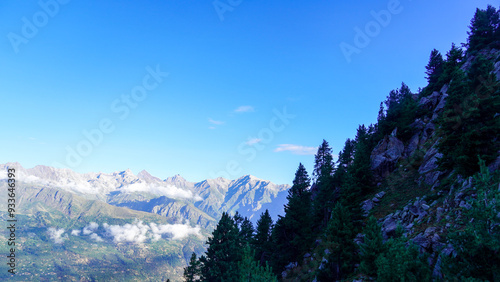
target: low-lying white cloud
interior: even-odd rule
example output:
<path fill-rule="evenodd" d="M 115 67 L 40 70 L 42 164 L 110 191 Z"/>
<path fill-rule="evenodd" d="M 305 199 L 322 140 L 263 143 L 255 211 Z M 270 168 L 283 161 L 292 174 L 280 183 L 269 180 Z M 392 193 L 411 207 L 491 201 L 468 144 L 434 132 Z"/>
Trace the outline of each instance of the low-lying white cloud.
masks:
<path fill-rule="evenodd" d="M 67 238 L 67 234 L 66 233 L 64 237 L 63 234 L 65 231 L 63 228 L 59 229 L 53 227 L 49 227 L 47 231 L 48 234 L 50 239 L 54 241 L 54 243 L 58 244 L 62 244 Z"/>
<path fill-rule="evenodd" d="M 97 241 L 95 242 L 100 242 L 104 241 L 100 236 L 95 233 L 92 233 L 89 238 L 92 240 Z"/>
<path fill-rule="evenodd" d="M 292 154 L 301 155 L 313 155 L 316 153 L 317 149 L 316 147 L 311 147 L 299 145 L 291 144 L 281 144 L 276 148 L 275 147 L 274 152 L 281 152 L 288 151 L 292 153 Z"/>
<path fill-rule="evenodd" d="M 184 224 L 175 224 L 157 225 L 154 223 L 150 224 L 153 234 L 157 235 L 166 234 L 171 234 L 173 235 L 172 239 L 175 240 L 182 239 L 190 235 L 200 235 L 200 227 L 192 227 L 188 225 Z"/>
<path fill-rule="evenodd" d="M 74 229 L 71 231 L 71 235 L 76 236 L 82 235 L 87 237 L 91 240 L 97 242 L 103 242 L 111 240 L 115 243 L 141 243 L 160 240 L 164 235 L 173 240 L 180 240 L 192 235 L 201 236 L 201 229 L 199 226 L 193 227 L 186 224 L 160 224 L 152 223 L 146 224 L 141 221 L 136 220 L 132 223 L 121 225 L 110 225 L 106 223 L 102 224 L 102 228 L 99 228 L 99 223 L 91 222 L 85 226 L 82 230 Z M 68 239 L 68 234 L 64 234 L 65 231 L 62 227 L 61 229 L 50 227 L 47 231 L 49 238 L 57 244 L 61 244 Z"/>
<path fill-rule="evenodd" d="M 193 199 L 196 201 L 203 200 L 199 195 L 195 195 L 192 191 L 182 189 L 172 185 L 162 186 L 157 185 L 153 183 L 137 182 L 130 185 L 128 185 L 122 188 L 122 191 L 130 193 L 135 192 L 148 192 L 156 195 L 165 196 L 170 198 L 181 199 Z"/>
<path fill-rule="evenodd" d="M 97 230 L 99 226 L 98 224 L 94 222 L 90 222 L 87 226 L 83 228 L 83 233 L 84 235 L 88 235 L 93 233 Z"/>
<path fill-rule="evenodd" d="M 149 226 L 142 223 L 142 220 L 133 224 L 126 224 L 122 226 L 118 225 L 111 225 L 105 224 L 103 225 L 106 231 L 107 235 L 113 238 L 113 241 L 117 243 L 122 242 L 128 242 L 141 243 L 148 239 L 147 235 L 150 228 Z"/>
<path fill-rule="evenodd" d="M 141 221 L 137 221 L 131 224 L 119 225 L 113 225 L 103 224 L 103 226 L 106 231 L 106 236 L 111 237 L 115 243 L 127 242 L 132 243 L 142 243 L 149 239 L 153 241 L 159 240 L 163 234 L 171 234 L 173 240 L 177 240 L 182 239 L 190 235 L 200 235 L 200 227 L 192 227 L 188 225 L 180 224 L 172 224 L 158 225 L 154 223 L 145 224 Z"/>

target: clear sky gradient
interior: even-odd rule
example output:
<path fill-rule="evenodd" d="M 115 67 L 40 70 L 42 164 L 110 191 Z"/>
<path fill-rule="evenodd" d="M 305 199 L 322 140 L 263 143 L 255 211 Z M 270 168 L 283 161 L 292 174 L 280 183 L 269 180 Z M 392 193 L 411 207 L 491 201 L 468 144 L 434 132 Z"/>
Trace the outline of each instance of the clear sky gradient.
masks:
<path fill-rule="evenodd" d="M 376 1 L 214 1 L 29 1 L 6 0 L 0 2 L 0 78 L 2 105 L 2 126 L 0 136 L 0 163 L 17 161 L 26 167 L 45 165 L 70 168 L 79 172 L 110 172 L 131 169 L 135 174 L 144 169 L 161 179 L 178 173 L 191 182 L 221 176 L 233 179 L 249 174 L 278 183 L 291 183 L 299 161 L 311 172 L 316 149 L 325 138 L 337 155 L 346 139 L 354 137 L 358 125 L 375 123 L 380 103 L 392 89 L 398 88 L 403 80 L 415 92 L 426 85 L 424 70 L 431 50 L 435 48 L 445 54 L 453 43 L 459 44 L 466 41 L 468 26 L 477 6 L 484 9 L 492 1 L 432 1 L 428 0 Z M 358 49 L 347 57 L 340 47 L 343 43 Z M 358 35 L 360 29 L 367 37 Z"/>

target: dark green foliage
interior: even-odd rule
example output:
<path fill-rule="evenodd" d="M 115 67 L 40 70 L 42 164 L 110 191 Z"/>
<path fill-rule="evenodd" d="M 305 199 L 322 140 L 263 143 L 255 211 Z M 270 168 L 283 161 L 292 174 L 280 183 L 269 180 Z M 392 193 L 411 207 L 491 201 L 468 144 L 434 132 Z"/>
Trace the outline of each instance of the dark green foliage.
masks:
<path fill-rule="evenodd" d="M 450 82 L 453 77 L 458 69 L 462 66 L 463 62 L 463 53 L 462 49 L 458 47 L 453 43 L 451 48 L 447 54 L 447 58 L 443 65 L 443 72 L 439 79 L 438 85 L 441 87 L 445 84 Z M 435 89 L 437 91 L 441 89 Z"/>
<path fill-rule="evenodd" d="M 325 245 L 330 253 L 327 257 L 328 263 L 319 271 L 318 276 L 319 281 L 336 281 L 344 278 L 353 271 L 354 265 L 356 261 L 356 246 L 353 240 L 356 235 L 356 231 L 349 210 L 338 201 L 332 211 L 332 216 L 328 224 L 324 238 Z"/>
<path fill-rule="evenodd" d="M 434 91 L 434 88 L 441 88 L 437 84 L 439 79 L 442 74 L 443 70 L 443 66 L 444 62 L 443 58 L 441 54 L 438 50 L 434 49 L 431 52 L 431 53 L 428 65 L 426 67 L 426 71 L 427 79 L 429 84 L 428 87 L 433 89 Z M 440 89 L 435 89 L 438 90 Z"/>
<path fill-rule="evenodd" d="M 228 214 L 224 212 L 216 228 L 207 242 L 208 248 L 205 256 L 200 257 L 202 278 L 203 281 L 230 281 L 235 279 L 238 275 L 237 263 L 242 259 L 242 248 L 240 244 L 240 232 L 234 220 Z"/>
<path fill-rule="evenodd" d="M 456 70 L 448 91 L 449 95 L 443 113 L 438 122 L 442 138 L 438 147 L 443 156 L 440 161 L 441 170 L 456 169 L 459 174 L 466 176 L 470 176 L 478 171 L 477 159 L 478 155 L 488 163 L 495 159 L 500 148 L 499 142 L 491 142 L 500 135 L 500 120 L 497 115 L 500 108 L 500 85 L 491 72 L 493 68 L 492 63 L 481 56 L 476 57 L 467 75 L 461 70 Z"/>
<path fill-rule="evenodd" d="M 239 227 L 240 231 L 240 237 L 241 243 L 242 245 L 249 244 L 254 241 L 253 240 L 254 232 L 255 232 L 251 221 L 246 217 L 245 217 Z"/>
<path fill-rule="evenodd" d="M 407 242 L 402 236 L 388 240 L 385 244 L 386 251 L 378 256 L 375 262 L 377 269 L 377 281 L 389 281 L 393 282 L 406 281 L 413 281 L 417 282 L 422 281 L 431 281 L 431 270 L 427 260 L 428 256 L 420 253 L 418 247 L 411 242 Z"/>
<path fill-rule="evenodd" d="M 281 273 L 285 266 L 297 256 L 295 251 L 291 249 L 292 246 L 290 242 L 292 238 L 292 234 L 290 234 L 290 229 L 285 223 L 285 218 L 280 215 L 276 222 L 272 231 L 273 252 L 271 259 L 271 264 L 276 274 Z"/>
<path fill-rule="evenodd" d="M 184 269 L 184 274 L 183 276 L 186 281 L 187 282 L 191 282 L 200 281 L 199 279 L 201 275 L 201 265 L 200 261 L 196 259 L 196 254 L 193 252 L 188 266 Z"/>
<path fill-rule="evenodd" d="M 377 257 L 385 251 L 385 247 L 383 243 L 383 237 L 382 239 L 381 229 L 375 217 L 370 216 L 364 229 L 363 232 L 365 234 L 364 238 L 364 242 L 360 246 L 360 260 L 361 260 L 359 268 L 360 273 L 362 273 L 371 277 L 376 277 L 378 269 L 376 263 Z"/>
<path fill-rule="evenodd" d="M 413 134 L 413 129 L 409 125 L 414 122 L 420 112 L 417 111 L 418 106 L 416 101 L 413 96 L 413 94 L 405 83 L 402 84 L 400 89 L 392 90 L 384 103 L 386 108 L 385 115 L 383 105 L 382 105 L 379 113 L 377 129 L 380 140 L 383 136 L 391 134 L 397 127 L 397 136 L 400 140 L 405 141 L 409 140 Z"/>
<path fill-rule="evenodd" d="M 267 209 L 264 213 L 262 213 L 260 218 L 257 222 L 256 233 L 254 237 L 253 244 L 255 251 L 256 258 L 262 265 L 269 260 L 271 255 L 273 246 L 272 239 L 271 235 L 272 235 L 273 222 L 271 217 Z"/>
<path fill-rule="evenodd" d="M 311 216 L 312 209 L 311 194 L 309 190 L 310 181 L 307 172 L 302 164 L 299 164 L 292 187 L 289 189 L 287 198 L 288 202 L 285 206 L 285 217 L 280 216 L 273 230 L 272 235 L 276 250 L 273 256 L 273 267 L 276 271 L 281 272 L 285 265 L 290 262 L 298 262 L 303 255 L 308 251 L 314 238 L 312 229 L 313 223 Z"/>
<path fill-rule="evenodd" d="M 323 140 L 322 144 L 318 148 L 317 154 L 315 156 L 315 164 L 313 173 L 313 177 L 316 182 L 321 182 L 324 178 L 328 178 L 332 175 L 334 168 L 333 159 L 330 146 L 326 140 Z"/>
<path fill-rule="evenodd" d="M 494 176 L 491 176 L 483 161 L 481 161 L 481 172 L 474 177 L 475 185 L 477 192 L 477 198 L 469 201 L 472 208 L 468 210 L 464 210 L 465 215 L 464 220 L 465 225 L 463 229 L 452 232 L 449 238 L 456 252 L 456 256 L 452 257 L 444 257 L 444 263 L 443 272 L 446 278 L 452 278 L 461 280 L 465 278 L 474 278 L 491 281 L 500 281 L 500 219 L 498 215 L 500 212 L 500 193 L 499 189 L 500 175 L 497 171 Z"/>
<path fill-rule="evenodd" d="M 471 21 L 470 30 L 468 33 L 468 51 L 474 53 L 474 52 L 487 47 L 494 47 L 498 48 L 500 41 L 499 25 L 500 23 L 499 13 L 493 6 L 489 5 L 486 10 L 477 9 L 473 19 Z"/>
<path fill-rule="evenodd" d="M 249 245 L 246 245 L 243 250 L 243 255 L 242 259 L 238 264 L 239 273 L 237 281 L 244 282 L 259 282 L 263 281 L 276 282 L 278 281 L 275 275 L 272 271 L 272 269 L 266 262 L 266 266 L 261 266 L 259 262 L 254 260 L 255 255 Z"/>
<path fill-rule="evenodd" d="M 232 216 L 235 225 L 239 228 L 242 223 L 244 220 L 244 219 L 238 211 L 236 211 L 233 217 Z"/>
<path fill-rule="evenodd" d="M 351 166 L 349 166 L 349 171 L 354 181 L 353 185 L 357 186 L 356 189 L 359 189 L 360 193 L 364 195 L 371 192 L 373 185 L 373 174 L 371 168 L 371 162 L 370 157 L 374 146 L 371 141 L 369 132 L 367 128 L 363 125 L 358 128 L 355 141 L 356 142 L 353 161 Z"/>
<path fill-rule="evenodd" d="M 348 167 L 352 164 L 354 158 L 355 140 L 347 139 L 344 146 L 343 151 L 339 152 L 339 156 L 337 161 L 337 165 L 338 164 L 333 177 L 334 185 L 341 188 L 343 184 L 346 180 L 346 175 L 348 171 Z"/>
<path fill-rule="evenodd" d="M 360 201 L 361 203 L 361 191 L 360 186 L 356 183 L 356 179 L 355 179 L 350 171 L 345 176 L 345 180 L 342 186 L 342 190 L 341 197 L 339 200 L 340 203 L 349 210 L 353 223 L 356 227 L 360 227 L 362 222 L 364 218 L 361 208 Z"/>
<path fill-rule="evenodd" d="M 339 201 L 350 211 L 353 221 L 358 223 L 362 216 L 359 203 L 361 195 L 361 186 L 357 184 L 356 180 L 353 175 L 354 169 L 353 165 L 354 161 L 357 144 L 355 140 L 347 139 L 344 146 L 343 150 L 339 153 L 338 164 L 334 174 L 334 182 L 336 186 L 341 188 Z M 362 163 L 359 159 L 356 164 Z M 362 155 L 358 155 L 358 158 L 363 157 Z M 363 161 L 368 161 L 365 157 Z M 360 149 L 363 153 L 363 148 Z"/>
<path fill-rule="evenodd" d="M 316 181 L 315 184 L 315 188 L 316 192 L 314 196 L 313 208 L 314 218 L 313 218 L 316 223 L 318 228 L 324 228 L 327 224 L 330 213 L 330 209 L 335 197 L 334 193 L 333 180 L 334 165 L 330 146 L 325 139 L 319 147 L 316 155 L 315 156 L 315 165 L 313 173 L 313 176 Z"/>

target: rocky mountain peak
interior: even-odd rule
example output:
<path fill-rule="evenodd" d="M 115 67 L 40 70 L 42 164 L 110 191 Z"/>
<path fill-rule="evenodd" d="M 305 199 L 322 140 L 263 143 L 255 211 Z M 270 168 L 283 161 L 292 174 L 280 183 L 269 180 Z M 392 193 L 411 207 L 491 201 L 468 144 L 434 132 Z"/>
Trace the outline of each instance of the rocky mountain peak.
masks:
<path fill-rule="evenodd" d="M 160 181 L 162 180 L 157 177 L 153 176 L 148 172 L 145 170 L 141 170 L 137 175 L 138 178 L 147 182 L 162 182 Z"/>

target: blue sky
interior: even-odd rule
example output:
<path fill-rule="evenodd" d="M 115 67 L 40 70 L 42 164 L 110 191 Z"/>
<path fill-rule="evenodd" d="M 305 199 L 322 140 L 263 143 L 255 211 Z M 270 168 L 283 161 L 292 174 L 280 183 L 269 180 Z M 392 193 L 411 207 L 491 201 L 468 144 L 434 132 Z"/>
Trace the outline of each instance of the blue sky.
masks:
<path fill-rule="evenodd" d="M 70 168 L 79 172 L 112 172 L 129 168 L 136 173 L 143 169 L 161 178 L 179 174 L 192 182 L 222 176 L 233 179 L 249 174 L 278 183 L 291 183 L 299 161 L 311 172 L 317 146 L 326 138 L 336 154 L 341 150 L 346 139 L 354 137 L 358 124 L 374 124 L 381 101 L 404 81 L 414 91 L 426 85 L 425 69 L 431 49 L 436 48 L 444 54 L 455 43 L 465 42 L 470 21 L 477 7 L 484 9 L 492 1 L 430 1 L 426 0 L 378 1 L 227 1 L 92 1 L 64 0 L 19 1 L 9 0 L 0 2 L 0 79 L 3 117 L 0 144 L 0 162 L 19 161 L 25 168 L 40 164 Z M 351 46 L 352 54 L 346 55 L 340 46 Z"/>

